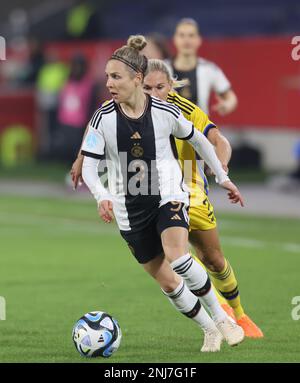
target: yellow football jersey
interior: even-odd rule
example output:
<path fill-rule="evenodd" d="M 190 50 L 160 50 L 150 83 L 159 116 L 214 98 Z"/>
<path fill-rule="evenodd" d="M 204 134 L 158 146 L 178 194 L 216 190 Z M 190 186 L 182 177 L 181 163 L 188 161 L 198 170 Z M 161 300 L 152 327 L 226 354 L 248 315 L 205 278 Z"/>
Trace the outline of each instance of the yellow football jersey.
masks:
<path fill-rule="evenodd" d="M 191 191 L 191 202 L 190 200 L 191 207 L 195 205 L 199 205 L 199 198 L 207 196 L 209 186 L 203 168 L 203 162 L 199 163 L 201 159 L 192 146 L 187 141 L 176 139 L 176 146 L 181 166 L 183 168 L 185 180 Z M 167 101 L 174 104 L 180 108 L 185 118 L 193 123 L 194 127 L 206 136 L 210 128 L 215 128 L 216 126 L 200 108 L 193 103 L 174 92 L 170 92 L 168 96 Z"/>

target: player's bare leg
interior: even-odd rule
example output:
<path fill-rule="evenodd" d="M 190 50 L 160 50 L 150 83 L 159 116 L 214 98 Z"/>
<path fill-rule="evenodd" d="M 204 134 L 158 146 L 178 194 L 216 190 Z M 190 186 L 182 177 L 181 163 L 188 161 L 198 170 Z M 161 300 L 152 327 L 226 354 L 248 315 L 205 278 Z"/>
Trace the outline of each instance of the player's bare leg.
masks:
<path fill-rule="evenodd" d="M 198 230 L 194 230 L 190 232 L 189 237 L 190 242 L 193 246 L 196 253 L 196 256 L 200 263 L 205 266 L 208 271 L 217 272 L 224 269 L 225 265 L 225 260 L 223 255 L 221 249 L 218 236 L 211 230 L 204 231 Z M 217 289 L 214 284 L 214 280 L 212 280 L 214 289 L 218 299 L 222 307 L 230 317 L 236 320 L 233 308 L 229 305 L 227 301 L 221 294 Z"/>
<path fill-rule="evenodd" d="M 263 334 L 261 330 L 245 313 L 241 304 L 237 281 L 230 265 L 224 257 L 222 252 L 217 229 L 215 228 L 206 231 L 198 230 L 191 231 L 189 235 L 189 239 L 195 250 L 197 257 L 206 267 L 215 286 L 225 298 L 233 311 L 232 313 L 229 307 L 223 303 L 222 306 L 227 313 L 231 316 L 233 314 L 236 321 L 244 330 L 246 337 L 259 338 L 263 337 Z"/>

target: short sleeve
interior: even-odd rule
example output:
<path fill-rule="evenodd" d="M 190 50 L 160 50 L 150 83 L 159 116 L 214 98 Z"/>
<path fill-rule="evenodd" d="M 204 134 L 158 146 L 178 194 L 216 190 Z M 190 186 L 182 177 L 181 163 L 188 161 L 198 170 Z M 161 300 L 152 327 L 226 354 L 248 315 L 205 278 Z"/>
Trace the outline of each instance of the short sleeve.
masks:
<path fill-rule="evenodd" d="M 216 93 L 221 94 L 227 91 L 231 88 L 231 85 L 229 81 L 222 70 L 216 65 L 213 65 L 212 84 L 213 89 Z"/>
<path fill-rule="evenodd" d="M 81 154 L 87 157 L 89 157 L 97 159 L 101 159 L 103 157 L 105 149 L 105 141 L 103 133 L 101 129 L 101 125 L 98 125 L 97 129 L 93 128 L 89 123 L 88 131 L 86 135 L 82 145 Z"/>
<path fill-rule="evenodd" d="M 205 135 L 207 136 L 208 132 L 211 128 L 216 128 L 216 125 L 211 121 L 210 121 L 208 116 L 203 110 L 198 107 L 197 106 L 191 114 L 190 119 L 193 124 L 195 128 Z"/>
<path fill-rule="evenodd" d="M 180 112 L 179 116 L 174 118 L 174 124 L 173 128 L 172 133 L 176 138 L 183 140 L 188 140 L 193 136 L 194 132 L 194 127 L 193 123 L 185 118 L 181 112 Z"/>

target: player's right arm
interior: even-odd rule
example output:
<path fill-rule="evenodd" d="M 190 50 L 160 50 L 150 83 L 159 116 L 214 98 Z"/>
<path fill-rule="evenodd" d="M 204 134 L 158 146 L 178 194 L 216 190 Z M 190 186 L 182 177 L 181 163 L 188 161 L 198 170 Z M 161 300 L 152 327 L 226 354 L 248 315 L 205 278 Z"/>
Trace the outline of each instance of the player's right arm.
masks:
<path fill-rule="evenodd" d="M 99 214 L 106 224 L 113 220 L 113 208 L 112 197 L 108 190 L 103 186 L 98 175 L 98 167 L 99 161 L 104 157 L 105 144 L 105 140 L 100 127 L 95 129 L 91 126 L 89 126 L 82 145 L 81 154 L 83 156 L 82 171 L 82 176 L 85 183 L 87 185 L 97 202 L 98 210 Z"/>
<path fill-rule="evenodd" d="M 89 123 L 86 128 L 83 136 L 82 143 L 80 148 L 76 159 L 72 165 L 70 173 L 71 175 L 74 190 L 76 189 L 79 184 L 79 187 L 82 181 L 82 168 L 84 156 L 81 153 L 82 145 L 83 143 L 89 128 Z M 105 106 L 108 102 L 109 101 L 105 101 L 102 105 Z"/>
<path fill-rule="evenodd" d="M 76 159 L 72 165 L 71 170 L 70 172 L 74 190 L 76 190 L 76 189 L 79 184 L 80 187 L 82 180 L 82 168 L 84 157 L 81 153 L 82 144 L 81 145 L 81 146 Z M 88 131 L 88 124 L 87 126 L 84 133 L 82 143 L 83 143 L 84 140 Z"/>

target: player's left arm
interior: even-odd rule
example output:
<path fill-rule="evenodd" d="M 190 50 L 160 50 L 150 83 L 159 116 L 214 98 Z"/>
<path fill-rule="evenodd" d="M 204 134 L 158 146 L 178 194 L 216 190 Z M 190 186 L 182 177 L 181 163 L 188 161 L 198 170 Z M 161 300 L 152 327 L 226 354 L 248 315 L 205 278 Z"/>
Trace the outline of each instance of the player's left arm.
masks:
<path fill-rule="evenodd" d="M 236 186 L 230 180 L 227 174 L 224 170 L 218 158 L 212 145 L 205 136 L 196 129 L 191 121 L 186 120 L 181 113 L 177 118 L 173 119 L 174 125 L 173 124 L 172 134 L 179 139 L 186 140 L 193 146 L 196 151 L 204 160 L 209 166 L 212 170 L 216 176 L 216 182 L 225 189 L 228 190 L 228 196 L 232 203 L 236 203 L 240 202 L 241 206 L 244 206 L 243 199 L 240 192 Z"/>
<path fill-rule="evenodd" d="M 213 122 L 209 120 L 208 115 L 197 106 L 196 106 L 193 112 L 191 113 L 190 118 L 191 121 L 194 125 L 196 129 L 203 133 L 214 147 L 218 158 L 220 161 L 224 170 L 228 173 L 228 164 L 230 160 L 232 152 L 231 146 L 229 142 L 219 130 Z M 212 171 L 208 171 L 208 175 L 212 175 Z"/>
<path fill-rule="evenodd" d="M 222 116 L 229 114 L 234 111 L 237 107 L 238 103 L 238 99 L 236 94 L 233 90 L 231 84 L 228 79 L 223 72 L 218 66 L 214 65 L 212 69 L 212 87 L 215 93 L 217 101 L 215 105 L 213 105 L 212 109 Z"/>
<path fill-rule="evenodd" d="M 235 93 L 231 88 L 223 93 L 219 94 L 216 93 L 216 95 L 217 103 L 212 106 L 212 110 L 215 111 L 222 116 L 229 114 L 234 111 L 237 107 L 238 103 L 238 101 L 237 97 Z"/>

